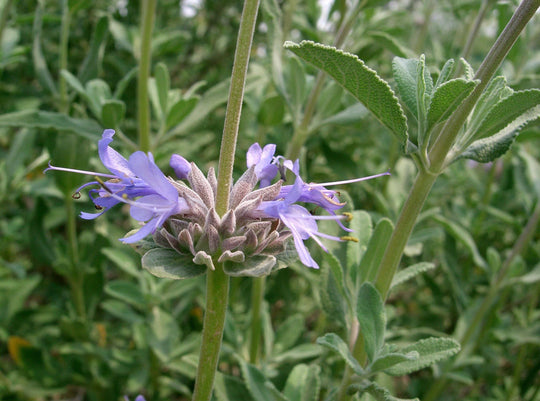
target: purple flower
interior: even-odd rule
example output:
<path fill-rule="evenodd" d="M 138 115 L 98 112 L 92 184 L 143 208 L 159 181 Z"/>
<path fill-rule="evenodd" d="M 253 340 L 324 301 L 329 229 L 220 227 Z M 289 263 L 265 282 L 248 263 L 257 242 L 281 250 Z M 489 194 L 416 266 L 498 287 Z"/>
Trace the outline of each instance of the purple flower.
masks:
<path fill-rule="evenodd" d="M 323 250 L 328 251 L 319 238 L 325 238 L 341 242 L 342 238 L 328 235 L 318 231 L 317 220 L 335 220 L 344 231 L 352 232 L 340 222 L 347 216 L 336 215 L 336 211 L 343 207 L 345 203 L 340 202 L 336 191 L 327 189 L 326 186 L 358 182 L 388 174 L 388 172 L 367 177 L 343 181 L 320 184 L 304 182 L 299 173 L 299 161 L 292 162 L 281 156 L 274 156 L 275 145 L 266 145 L 262 150 L 257 143 L 249 148 L 247 155 L 248 167 L 255 166 L 255 172 L 263 187 L 263 181 L 267 186 L 279 171 L 284 176 L 286 170 L 290 170 L 296 177 L 294 185 L 283 185 L 275 200 L 262 202 L 258 209 L 264 217 L 278 218 L 292 233 L 295 247 L 302 263 L 308 267 L 319 268 L 318 264 L 313 259 L 304 243 L 307 239 L 312 238 Z M 297 204 L 298 202 L 312 204 L 321 208 L 328 212 L 329 216 L 314 216 L 304 207 Z"/>
<path fill-rule="evenodd" d="M 326 238 L 337 241 L 343 241 L 338 237 L 332 236 L 319 232 L 316 220 L 328 219 L 337 221 L 346 218 L 345 216 L 313 216 L 307 209 L 302 206 L 295 204 L 302 197 L 304 190 L 304 183 L 298 176 L 294 185 L 289 188 L 285 197 L 272 201 L 262 202 L 260 209 L 266 216 L 280 219 L 287 228 L 291 231 L 296 249 L 302 263 L 309 267 L 320 268 L 311 255 L 303 242 L 309 238 L 313 238 L 322 249 L 327 251 L 327 249 L 318 237 Z"/>
<path fill-rule="evenodd" d="M 146 401 L 144 397 L 142 395 L 138 395 L 135 399 L 135 401 Z M 124 399 L 125 401 L 129 401 L 129 398 L 126 396 L 124 396 Z"/>
<path fill-rule="evenodd" d="M 176 175 L 180 179 L 187 179 L 188 175 L 191 170 L 191 163 L 181 156 L 177 154 L 173 154 L 170 159 L 170 165 L 173 169 Z"/>
<path fill-rule="evenodd" d="M 98 152 L 103 165 L 113 174 L 106 174 L 95 172 L 56 167 L 51 165 L 44 171 L 55 170 L 86 174 L 95 176 L 97 180 L 83 185 L 76 190 L 76 194 L 82 189 L 89 186 L 99 186 L 99 189 L 90 189 L 89 194 L 97 209 L 104 209 L 98 213 L 91 213 L 81 212 L 81 217 L 85 219 L 94 219 L 102 214 L 117 204 L 123 202 L 131 205 L 130 215 L 135 219 L 146 224 L 132 236 L 120 239 L 126 243 L 132 243 L 140 240 L 160 227 L 166 219 L 175 214 L 179 214 L 188 209 L 185 200 L 179 197 L 177 190 L 156 165 L 151 153 L 146 154 L 140 151 L 133 153 L 128 160 L 109 146 L 115 131 L 107 128 L 102 134 L 102 138 L 98 143 Z M 98 177 L 103 177 L 107 179 L 105 182 Z"/>
<path fill-rule="evenodd" d="M 261 188 L 268 186 L 278 173 L 278 166 L 274 157 L 276 146 L 275 144 L 268 144 L 261 149 L 260 145 L 258 143 L 254 143 L 248 150 L 246 157 L 247 161 L 247 167 L 249 168 L 255 165 L 255 173 L 260 183 Z"/>

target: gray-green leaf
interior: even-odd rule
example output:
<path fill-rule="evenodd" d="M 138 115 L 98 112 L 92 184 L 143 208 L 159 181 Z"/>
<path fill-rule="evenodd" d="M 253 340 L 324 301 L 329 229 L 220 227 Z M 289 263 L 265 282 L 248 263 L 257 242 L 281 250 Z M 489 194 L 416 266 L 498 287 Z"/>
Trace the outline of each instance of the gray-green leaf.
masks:
<path fill-rule="evenodd" d="M 370 362 L 374 361 L 384 344 L 384 338 L 386 322 L 386 318 L 383 300 L 376 288 L 370 282 L 365 282 L 359 289 L 357 304 L 357 316 L 364 339 L 365 348 Z"/>
<path fill-rule="evenodd" d="M 424 339 L 401 349 L 400 352 L 405 353 L 416 351 L 419 355 L 418 359 L 400 363 L 384 371 L 391 375 L 397 376 L 406 375 L 424 368 L 456 354 L 461 348 L 458 342 L 451 338 L 442 338 L 433 337 Z"/>
<path fill-rule="evenodd" d="M 446 82 L 438 87 L 433 95 L 429 109 L 427 118 L 428 124 L 428 130 L 437 124 L 446 120 L 456 109 L 461 103 L 471 92 L 477 85 L 480 81 L 468 81 L 464 79 L 458 78 Z"/>
<path fill-rule="evenodd" d="M 66 114 L 37 110 L 26 110 L 17 112 L 0 115 L 0 126 L 21 127 L 52 129 L 60 131 L 68 131 L 89 139 L 96 142 L 99 139 L 102 129 L 96 121 L 92 120 L 86 120 L 68 117 Z"/>
<path fill-rule="evenodd" d="M 320 380 L 319 376 L 320 372 L 320 367 L 316 365 L 309 366 L 305 364 L 299 364 L 294 367 L 287 379 L 283 393 L 288 400 L 293 401 L 315 401 L 319 399 L 320 384 Z"/>
<path fill-rule="evenodd" d="M 152 274 L 160 278 L 183 279 L 196 277 L 205 273 L 206 272 L 206 268 L 193 262 L 191 257 L 178 254 L 176 251 L 170 249 L 156 248 L 150 250 L 143 255 L 142 260 L 142 267 L 146 269 Z"/>
<path fill-rule="evenodd" d="M 470 145 L 458 158 L 458 159 L 462 158 L 469 159 L 482 163 L 488 163 L 504 155 L 510 148 L 518 134 L 517 130 L 516 131 L 504 132 L 485 138 L 477 140 Z"/>
<path fill-rule="evenodd" d="M 337 334 L 333 333 L 328 333 L 321 337 L 317 338 L 317 344 L 324 346 L 333 350 L 339 354 L 344 360 L 353 370 L 357 375 L 363 375 L 364 371 L 358 361 L 354 358 L 349 349 L 347 345 Z"/>
<path fill-rule="evenodd" d="M 427 262 L 420 262 L 420 263 L 412 265 L 396 273 L 392 281 L 391 287 L 396 286 L 422 273 L 430 270 L 435 268 L 435 264 Z"/>
<path fill-rule="evenodd" d="M 286 42 L 284 46 L 306 61 L 323 70 L 333 78 L 371 111 L 381 123 L 388 127 L 397 138 L 405 149 L 408 139 L 406 118 L 400 105 L 394 93 L 386 81 L 378 76 L 376 72 L 368 67 L 356 56 L 338 49 L 309 41 L 302 41 L 299 45 L 292 42 Z"/>

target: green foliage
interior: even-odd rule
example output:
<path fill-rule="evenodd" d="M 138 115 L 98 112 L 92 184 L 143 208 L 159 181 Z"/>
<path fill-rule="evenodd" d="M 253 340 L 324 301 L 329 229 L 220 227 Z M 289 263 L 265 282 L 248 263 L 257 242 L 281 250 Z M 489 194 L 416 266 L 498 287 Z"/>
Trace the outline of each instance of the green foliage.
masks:
<path fill-rule="evenodd" d="M 404 148 L 407 146 L 408 137 L 407 132 L 406 119 L 396 97 L 388 84 L 377 75 L 375 71 L 366 66 L 363 61 L 353 55 L 331 47 L 307 41 L 297 44 L 290 42 L 285 43 L 285 47 L 300 57 L 326 72 L 370 110 L 382 124 L 389 128 Z"/>
<path fill-rule="evenodd" d="M 284 155 L 300 128 L 305 130 L 298 155 L 306 182 L 328 182 L 390 171 L 393 176 L 335 188 L 353 220 L 342 223 L 354 231 L 346 233 L 332 222 L 318 221 L 320 232 L 349 237 L 347 242 L 322 241 L 330 252 L 321 251 L 312 239 L 305 243 L 321 267 L 319 271 L 300 266 L 293 245 L 278 256 L 226 263 L 232 278 L 225 331 L 213 397 L 218 401 L 255 400 L 315 401 L 337 399 L 337 395 L 388 401 L 405 400 L 504 399 L 536 400 L 538 393 L 539 277 L 538 201 L 540 194 L 539 99 L 538 24 L 530 23 L 498 70 L 503 76 L 492 79 L 464 123 L 417 221 L 385 302 L 372 284 L 417 171 L 430 173 L 430 153 L 446 123 L 478 87 L 475 71 L 516 8 L 517 2 L 467 1 L 440 3 L 368 1 L 357 2 L 333 1 L 326 19 L 318 2 L 262 1 L 253 45 L 236 153 L 236 178 L 244 171 L 246 149 L 253 143 L 277 143 L 278 153 Z M 71 197 L 79 186 L 94 179 L 74 174 L 42 173 L 49 161 L 56 166 L 104 172 L 95 148 L 104 127 L 116 129 L 114 148 L 124 156 L 138 149 L 136 91 L 141 36 L 139 3 L 67 1 L 61 2 L 20 2 L 0 0 L 0 360 L 0 399 L 10 401 L 69 399 L 112 401 L 143 394 L 148 401 L 191 400 L 200 345 L 207 269 L 213 266 L 210 260 L 183 257 L 144 241 L 130 247 L 118 242 L 134 225 L 120 205 L 90 223 L 79 218 L 80 211 L 92 212 L 86 189 L 78 201 Z M 149 86 L 153 156 L 168 177 L 173 174 L 167 162 L 174 152 L 199 165 L 216 167 L 241 9 L 237 1 L 202 2 L 194 17 L 184 15 L 185 2 L 158 2 L 153 35 Z M 253 277 L 267 276 L 260 312 L 261 342 L 255 361 L 248 362 L 251 334 Z M 479 31 L 472 25 L 482 4 L 488 7 Z M 464 46 L 471 31 L 475 35 L 468 55 Z M 491 164 L 480 166 L 460 159 Z"/>
<path fill-rule="evenodd" d="M 200 264 L 193 262 L 191 257 L 181 255 L 174 250 L 157 248 L 150 250 L 144 254 L 141 260 L 142 266 L 144 268 L 157 277 L 173 279 L 181 279 L 192 278 L 203 274 L 206 272 L 206 268 Z"/>

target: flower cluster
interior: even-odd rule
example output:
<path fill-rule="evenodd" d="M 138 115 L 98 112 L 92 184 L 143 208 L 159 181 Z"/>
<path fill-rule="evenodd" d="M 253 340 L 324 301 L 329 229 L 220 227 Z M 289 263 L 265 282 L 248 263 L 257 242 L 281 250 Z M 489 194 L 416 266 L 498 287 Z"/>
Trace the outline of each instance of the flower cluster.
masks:
<path fill-rule="evenodd" d="M 257 264 L 247 275 L 259 275 L 268 274 L 277 262 L 276 258 L 286 250 L 288 240 L 291 236 L 300 261 L 306 266 L 319 268 L 303 242 L 311 238 L 326 251 L 322 238 L 338 241 L 343 239 L 319 232 L 317 220 L 335 220 L 344 230 L 349 231 L 340 221 L 349 217 L 335 212 L 345 205 L 340 202 L 335 191 L 327 189 L 326 186 L 355 182 L 387 174 L 333 183 L 319 184 L 309 184 L 303 181 L 299 173 L 299 163 L 275 155 L 276 145 L 270 144 L 262 148 L 257 143 L 252 145 L 247 152 L 247 170 L 232 187 L 229 197 L 229 209 L 222 217 L 217 214 L 215 205 L 217 186 L 215 171 L 211 168 L 206 177 L 197 166 L 178 155 L 172 155 L 170 165 L 178 179 L 165 176 L 155 163 L 151 153 L 135 152 L 127 160 L 109 146 L 114 134 L 114 130 L 105 130 L 98 144 L 98 150 L 101 161 L 111 174 L 106 174 L 49 166 L 48 170 L 59 170 L 93 175 L 97 179 L 78 188 L 76 194 L 85 187 L 94 186 L 89 192 L 91 199 L 100 212 L 94 214 L 81 212 L 81 218 L 94 219 L 120 202 L 129 204 L 131 217 L 144 224 L 137 232 L 120 240 L 126 243 L 134 243 L 151 234 L 156 245 L 162 248 L 172 249 L 181 255 L 188 255 L 195 264 L 214 269 L 214 262 L 225 263 L 237 267 L 228 269 L 227 273 L 233 275 L 246 275 L 246 269 L 241 266 Z M 315 205 L 327 212 L 325 216 L 313 215 L 299 203 Z M 284 178 L 288 171 L 295 179 L 293 185 L 284 185 Z"/>

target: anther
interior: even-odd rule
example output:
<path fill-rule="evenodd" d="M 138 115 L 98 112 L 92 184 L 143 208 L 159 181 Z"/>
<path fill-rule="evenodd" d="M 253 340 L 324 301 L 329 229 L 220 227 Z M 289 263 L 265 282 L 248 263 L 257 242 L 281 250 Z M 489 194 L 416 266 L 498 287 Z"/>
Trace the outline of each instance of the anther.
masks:
<path fill-rule="evenodd" d="M 343 236 L 339 238 L 344 241 L 349 241 L 358 243 L 360 241 L 356 238 L 351 236 Z"/>
<path fill-rule="evenodd" d="M 94 205 L 96 210 L 101 210 L 104 208 L 98 205 Z"/>
<path fill-rule="evenodd" d="M 72 194 L 72 198 L 76 200 L 81 198 L 81 193 L 79 192 L 74 192 L 76 193 Z"/>
<path fill-rule="evenodd" d="M 353 219 L 353 217 L 352 213 L 348 212 L 344 212 L 343 214 L 346 218 L 346 221 L 349 222 Z"/>
<path fill-rule="evenodd" d="M 99 184 L 108 192 L 111 194 L 113 194 L 113 193 L 98 176 L 96 176 L 94 177 Z"/>

